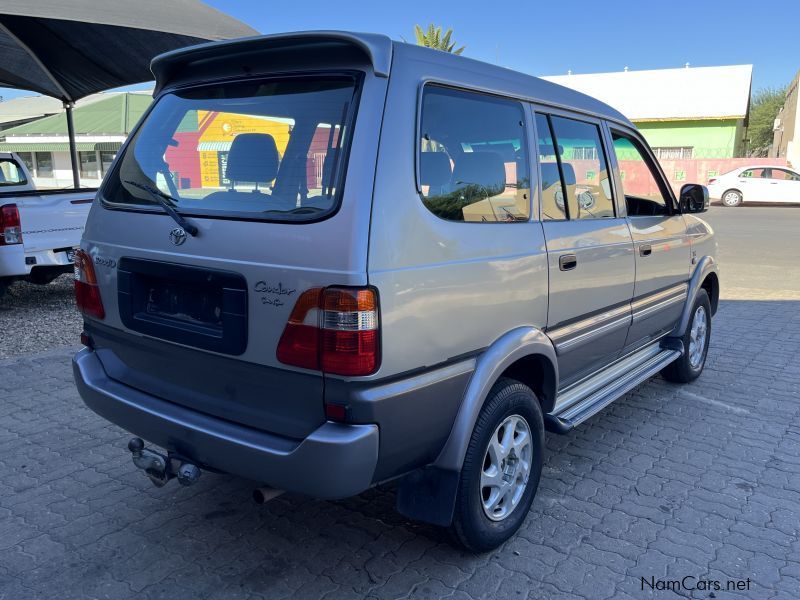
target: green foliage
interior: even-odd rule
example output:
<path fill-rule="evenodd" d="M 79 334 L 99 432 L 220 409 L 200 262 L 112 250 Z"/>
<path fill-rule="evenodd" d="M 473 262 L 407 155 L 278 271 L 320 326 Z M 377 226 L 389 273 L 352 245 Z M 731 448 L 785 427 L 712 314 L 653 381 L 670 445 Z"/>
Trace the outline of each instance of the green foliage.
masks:
<path fill-rule="evenodd" d="M 786 98 L 786 88 L 762 88 L 754 93 L 751 98 L 748 131 L 748 155 L 753 156 L 766 156 L 773 140 L 773 132 L 774 122 Z"/>
<path fill-rule="evenodd" d="M 442 26 L 436 27 L 431 23 L 425 31 L 420 25 L 415 25 L 415 35 L 417 44 L 423 46 L 459 55 L 463 52 L 465 46 L 455 49 L 456 44 L 451 41 L 452 29 L 448 29 L 442 36 Z"/>
<path fill-rule="evenodd" d="M 477 202 L 490 198 L 503 192 L 504 186 L 497 186 L 487 187 L 477 184 L 464 182 L 462 187 L 444 194 L 432 196 L 422 199 L 429 210 L 440 217 L 448 220 L 463 221 L 463 208 Z"/>

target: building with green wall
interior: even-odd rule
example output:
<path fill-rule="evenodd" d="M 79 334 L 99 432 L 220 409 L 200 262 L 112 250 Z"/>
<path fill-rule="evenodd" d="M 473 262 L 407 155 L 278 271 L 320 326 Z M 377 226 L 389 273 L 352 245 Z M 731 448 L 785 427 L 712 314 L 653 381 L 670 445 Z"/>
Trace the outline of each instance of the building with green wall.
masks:
<path fill-rule="evenodd" d="M 659 159 L 665 160 L 693 158 L 730 158 L 744 155 L 752 76 L 752 65 L 729 66 L 668 69 L 639 71 L 627 70 L 619 72 L 542 77 L 548 80 L 598 98 L 625 114 L 641 131 Z"/>
<path fill-rule="evenodd" d="M 152 101 L 150 92 L 113 92 L 96 94 L 79 103 L 73 111 L 81 184 L 87 187 L 97 187 L 111 164 L 117 152 Z M 0 131 L 0 152 L 16 152 L 26 164 L 37 186 L 41 188 L 60 188 L 72 185 L 72 170 L 67 133 L 66 115 L 62 109 L 57 113 Z"/>

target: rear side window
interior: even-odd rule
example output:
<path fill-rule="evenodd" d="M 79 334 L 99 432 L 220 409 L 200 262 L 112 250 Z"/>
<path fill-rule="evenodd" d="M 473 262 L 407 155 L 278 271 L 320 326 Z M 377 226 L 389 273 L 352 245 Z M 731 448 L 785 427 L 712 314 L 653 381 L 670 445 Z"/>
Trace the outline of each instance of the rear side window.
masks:
<path fill-rule="evenodd" d="M 152 191 L 166 198 L 180 213 L 192 215 L 226 216 L 283 221 L 315 220 L 335 210 L 339 201 L 357 94 L 357 82 L 353 76 L 319 76 L 310 78 L 271 79 L 258 82 L 225 83 L 176 91 L 161 97 L 134 136 L 117 165 L 107 179 L 101 197 L 110 205 L 144 207 L 157 206 Z"/>
<path fill-rule="evenodd" d="M 537 114 L 538 151 L 542 173 L 543 219 L 591 219 L 615 217 L 614 201 L 610 183 L 606 156 L 601 140 L 600 128 L 595 124 L 563 117 Z"/>
<path fill-rule="evenodd" d="M 742 172 L 738 177 L 747 178 L 761 178 L 766 177 L 765 169 L 761 168 L 757 169 L 749 169 Z"/>
<path fill-rule="evenodd" d="M 530 215 L 530 200 L 529 158 L 525 136 L 525 117 L 522 105 L 516 101 L 428 85 L 423 94 L 419 147 L 419 181 L 423 202 L 430 211 L 441 218 L 453 221 L 485 223 L 527 221 Z"/>
<path fill-rule="evenodd" d="M 800 181 L 800 176 L 790 171 L 782 169 L 775 168 L 771 168 L 769 175 L 770 179 L 782 180 L 793 181 Z"/>
<path fill-rule="evenodd" d="M 0 159 L 0 186 L 13 186 L 26 184 L 27 180 L 20 166 L 14 160 L 8 159 Z"/>

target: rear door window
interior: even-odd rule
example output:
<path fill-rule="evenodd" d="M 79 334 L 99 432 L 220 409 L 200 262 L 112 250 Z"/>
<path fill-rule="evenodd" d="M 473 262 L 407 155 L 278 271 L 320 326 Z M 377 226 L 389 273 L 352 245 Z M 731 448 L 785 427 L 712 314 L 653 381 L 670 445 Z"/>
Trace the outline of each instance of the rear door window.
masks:
<path fill-rule="evenodd" d="M 537 113 L 538 152 L 542 173 L 542 193 L 543 219 L 594 219 L 615 217 L 614 200 L 609 178 L 608 164 L 599 128 L 596 124 L 559 116 L 548 116 Z"/>
<path fill-rule="evenodd" d="M 537 112 L 535 116 L 537 135 L 537 150 L 539 161 L 542 195 L 541 193 L 542 215 L 542 220 L 564 220 L 568 219 L 567 199 L 564 192 L 559 164 L 560 156 L 562 149 L 558 148 L 554 141 L 548 116 Z"/>
<path fill-rule="evenodd" d="M 282 221 L 316 220 L 334 211 L 339 202 L 358 89 L 356 78 L 347 76 L 310 77 L 221 84 L 175 91 L 161 97 L 136 133 L 107 180 L 101 195 L 107 204 L 140 208 L 154 206 L 153 191 L 167 198 L 180 213 L 192 215 L 225 216 Z"/>
<path fill-rule="evenodd" d="M 525 116 L 522 104 L 513 100 L 434 86 L 426 86 L 423 96 L 419 145 L 419 181 L 423 202 L 430 211 L 441 218 L 453 221 L 486 223 L 528 221 L 530 214 L 530 199 L 529 158 L 525 137 Z"/>
<path fill-rule="evenodd" d="M 800 175 L 784 169 L 772 168 L 770 171 L 770 178 L 777 180 L 796 181 L 800 181 Z"/>

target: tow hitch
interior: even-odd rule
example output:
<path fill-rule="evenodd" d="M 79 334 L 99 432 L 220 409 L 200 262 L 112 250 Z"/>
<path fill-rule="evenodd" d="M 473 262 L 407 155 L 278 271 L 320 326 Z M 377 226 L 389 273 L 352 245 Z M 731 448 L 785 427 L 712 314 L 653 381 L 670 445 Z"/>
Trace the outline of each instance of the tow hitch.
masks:
<path fill-rule="evenodd" d="M 136 467 L 144 471 L 155 486 L 162 487 L 172 478 L 177 478 L 179 483 L 184 486 L 190 486 L 197 482 L 201 474 L 201 470 L 196 465 L 186 462 L 181 459 L 171 455 L 164 455 L 145 447 L 142 438 L 134 437 L 128 442 L 128 448 L 132 454 L 132 458 Z"/>

